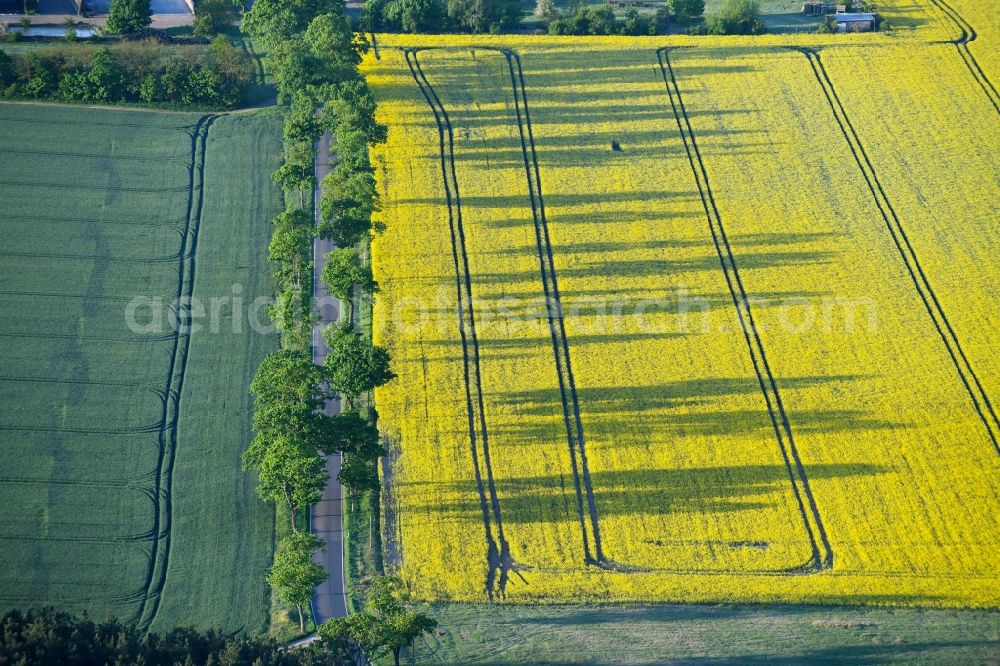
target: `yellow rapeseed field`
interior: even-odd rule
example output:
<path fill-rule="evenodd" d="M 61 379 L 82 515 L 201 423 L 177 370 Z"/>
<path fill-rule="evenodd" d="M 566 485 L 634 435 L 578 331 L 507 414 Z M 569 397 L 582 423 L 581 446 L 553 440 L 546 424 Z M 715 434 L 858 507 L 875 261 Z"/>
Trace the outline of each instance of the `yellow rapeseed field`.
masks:
<path fill-rule="evenodd" d="M 576 601 L 772 601 L 997 606 L 1000 485 L 998 329 L 997 249 L 1000 131 L 991 101 L 952 44 L 934 43 L 930 29 L 907 36 L 768 37 L 757 41 L 680 38 L 381 37 L 365 67 L 390 138 L 373 156 L 384 205 L 372 255 L 380 288 L 374 322 L 376 341 L 389 347 L 398 378 L 375 394 L 392 459 L 385 498 L 387 554 L 419 598 L 438 600 Z"/>
<path fill-rule="evenodd" d="M 995 4 L 978 0 L 925 0 L 926 8 L 935 12 L 934 17 L 939 23 L 937 28 L 944 31 L 943 38 L 949 40 L 968 41 L 968 48 L 995 86 L 1000 75 L 1000 50 L 997 45 L 1000 34 L 1000 15 Z"/>

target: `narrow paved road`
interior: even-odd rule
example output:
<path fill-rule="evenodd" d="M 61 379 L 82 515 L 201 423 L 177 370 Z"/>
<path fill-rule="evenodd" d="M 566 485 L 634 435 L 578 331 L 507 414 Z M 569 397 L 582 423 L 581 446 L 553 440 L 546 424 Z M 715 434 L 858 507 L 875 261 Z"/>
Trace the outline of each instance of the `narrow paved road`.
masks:
<path fill-rule="evenodd" d="M 327 469 L 330 479 L 320 501 L 311 508 L 311 531 L 326 541 L 326 549 L 315 556 L 315 560 L 323 566 L 329 574 L 329 579 L 315 590 L 312 606 L 315 622 L 320 623 L 330 618 L 347 615 L 344 567 L 344 541 L 342 487 L 337 478 L 341 463 L 340 454 L 327 457 Z M 338 320 L 340 316 L 340 301 L 330 296 L 320 278 L 324 265 L 325 255 L 334 247 L 332 242 L 316 238 L 313 250 L 314 257 L 313 292 L 318 318 L 312 334 L 312 354 L 314 363 L 322 364 L 328 352 L 321 333 L 327 325 Z M 323 178 L 330 170 L 330 136 L 327 132 L 320 140 L 316 153 L 315 172 L 316 178 L 315 199 L 317 214 L 320 192 L 319 185 Z M 340 413 L 340 400 L 327 401 L 324 412 L 331 416 Z"/>

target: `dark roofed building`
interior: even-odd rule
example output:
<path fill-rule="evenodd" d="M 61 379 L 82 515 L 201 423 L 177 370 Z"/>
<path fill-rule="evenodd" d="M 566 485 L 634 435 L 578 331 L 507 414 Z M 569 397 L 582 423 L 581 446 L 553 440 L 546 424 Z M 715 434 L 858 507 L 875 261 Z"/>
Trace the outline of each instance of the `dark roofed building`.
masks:
<path fill-rule="evenodd" d="M 876 15 L 873 13 L 837 13 L 835 18 L 839 32 L 867 32 L 875 30 L 876 20 Z"/>

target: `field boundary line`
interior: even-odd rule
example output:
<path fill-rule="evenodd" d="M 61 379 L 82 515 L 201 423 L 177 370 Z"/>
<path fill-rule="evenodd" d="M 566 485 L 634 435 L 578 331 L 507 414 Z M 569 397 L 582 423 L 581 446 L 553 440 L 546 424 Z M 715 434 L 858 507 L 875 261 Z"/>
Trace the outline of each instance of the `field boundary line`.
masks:
<path fill-rule="evenodd" d="M 796 48 L 809 62 L 813 73 L 823 92 L 839 127 L 863 176 L 874 201 L 911 278 L 913 284 L 950 356 L 953 363 L 997 454 L 1000 455 L 1000 444 L 997 433 L 1000 428 L 1000 421 L 987 394 L 964 351 L 958 338 L 920 262 L 917 254 L 879 179 L 873 164 L 840 99 L 818 52 L 807 48 Z"/>
<path fill-rule="evenodd" d="M 449 226 L 456 281 L 459 331 L 462 343 L 467 413 L 472 459 L 487 543 L 487 571 L 484 591 L 491 600 L 496 592 L 503 595 L 510 574 L 515 568 L 503 527 L 500 505 L 492 470 L 482 388 L 478 337 L 476 331 L 471 279 L 465 241 L 460 194 L 454 157 L 454 138 L 453 129 L 446 109 L 421 68 L 418 58 L 419 49 L 405 49 L 404 55 L 413 78 L 433 113 L 438 133 L 441 172 L 448 210 Z M 493 533 L 493 520 L 496 524 L 496 538 Z M 486 472 L 486 484 L 483 480 L 483 466 Z M 480 447 L 482 451 L 482 467 L 480 463 Z"/>
<path fill-rule="evenodd" d="M 155 536 L 145 586 L 146 591 L 137 614 L 138 626 L 148 630 L 157 614 L 166 578 L 171 546 L 172 500 L 172 481 L 176 451 L 181 397 L 191 337 L 191 332 L 181 333 L 182 324 L 178 321 L 168 372 L 163 409 L 159 452 L 155 475 L 154 491 L 157 498 L 157 508 L 152 532 Z M 189 173 L 189 194 L 187 208 L 187 221 L 183 231 L 177 292 L 178 304 L 193 297 L 197 243 L 204 200 L 204 177 L 208 131 L 218 116 L 206 115 L 200 118 L 191 133 L 192 158 Z M 177 314 L 178 320 L 184 315 L 180 305 Z"/>
<path fill-rule="evenodd" d="M 805 567 L 805 572 L 813 572 L 832 568 L 834 557 L 818 507 L 810 487 L 807 475 L 796 446 L 788 417 L 775 379 L 770 367 L 743 282 L 716 203 L 690 120 L 687 113 L 669 56 L 670 48 L 661 48 L 656 51 L 660 70 L 670 101 L 671 107 L 700 196 L 720 263 L 728 286 L 761 390 L 766 403 L 778 444 L 811 545 L 812 554 L 810 563 Z"/>
<path fill-rule="evenodd" d="M 511 83 L 534 226 L 541 278 L 546 299 L 546 310 L 560 391 L 577 501 L 577 507 L 582 534 L 585 563 L 601 565 L 605 562 L 600 533 L 598 513 L 589 470 L 583 426 L 563 316 L 554 258 L 544 206 L 539 168 L 524 80 L 519 54 L 513 50 L 503 48 L 502 52 L 507 62 Z M 591 526 L 588 532 L 587 516 Z"/>
<path fill-rule="evenodd" d="M 986 95 L 996 111 L 1000 114 L 1000 95 L 970 50 L 968 44 L 976 40 L 978 35 L 972 25 L 944 0 L 931 0 L 932 4 L 952 23 L 958 28 L 960 34 L 956 39 L 951 41 L 971 74 Z"/>

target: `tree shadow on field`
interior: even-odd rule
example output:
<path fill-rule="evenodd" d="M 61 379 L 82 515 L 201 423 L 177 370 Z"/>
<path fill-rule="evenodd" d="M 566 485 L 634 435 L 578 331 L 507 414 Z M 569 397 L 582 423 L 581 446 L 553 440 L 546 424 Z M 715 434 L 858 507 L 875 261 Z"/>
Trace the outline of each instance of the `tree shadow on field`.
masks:
<path fill-rule="evenodd" d="M 703 408 L 701 412 L 682 414 L 659 415 L 640 410 L 641 423 L 634 423 L 631 415 L 608 411 L 604 417 L 584 415 L 584 428 L 590 441 L 600 441 L 619 451 L 630 448 L 638 450 L 640 455 L 652 447 L 662 445 L 665 439 L 729 437 L 741 436 L 754 438 L 765 446 L 772 446 L 774 438 L 773 426 L 766 408 L 713 410 L 706 404 L 692 403 L 688 409 Z M 800 434 L 898 430 L 904 426 L 873 417 L 859 410 L 827 409 L 790 412 L 789 417 L 794 432 Z M 553 434 L 552 430 L 543 424 L 522 423 L 517 425 L 496 427 L 491 430 L 495 441 L 509 447 L 529 448 L 564 437 L 565 432 Z M 562 414 L 557 389 L 553 389 L 554 397 L 550 410 L 546 410 L 534 416 L 538 418 L 548 414 Z"/>
<path fill-rule="evenodd" d="M 586 103 L 603 100 L 621 103 L 632 93 L 648 94 L 656 91 L 649 86 L 664 85 L 654 49 L 649 50 L 648 66 L 635 65 L 633 77 L 625 78 L 617 71 L 603 71 L 598 67 L 592 73 L 582 74 L 578 77 L 567 77 L 562 72 L 539 70 L 531 66 L 525 68 L 524 76 L 529 106 L 535 99 L 546 104 L 550 102 L 563 102 Z M 756 67 L 746 64 L 695 64 L 689 63 L 682 66 L 674 65 L 675 75 L 688 77 L 713 76 L 724 74 L 742 74 L 757 71 Z M 584 90 L 575 89 L 571 86 L 587 86 Z M 668 95 L 664 86 L 662 95 Z"/>
<path fill-rule="evenodd" d="M 700 404 L 715 404 L 718 398 L 737 395 L 755 395 L 760 389 L 757 381 L 750 375 L 743 377 L 711 377 L 688 380 L 679 380 L 652 386 L 629 386 L 577 387 L 577 394 L 582 410 L 587 413 L 616 414 L 687 407 Z M 502 404 L 517 406 L 521 413 L 535 415 L 548 412 L 553 397 L 550 389 L 529 390 L 489 394 L 490 400 Z M 779 389 L 798 389 L 821 385 L 838 384 L 847 385 L 866 379 L 857 375 L 826 375 L 820 376 L 782 377 L 777 379 Z"/>
<path fill-rule="evenodd" d="M 656 386 L 606 387 L 577 387 L 577 393 L 585 431 L 589 441 L 599 441 L 619 451 L 633 447 L 639 454 L 668 440 L 686 443 L 685 438 L 710 439 L 750 435 L 767 447 L 773 446 L 773 421 L 761 396 L 758 382 L 749 376 L 742 378 L 707 378 L 696 380 L 682 380 Z M 561 438 L 565 433 L 554 433 L 549 422 L 563 413 L 562 397 L 553 371 L 548 387 L 535 390 L 488 394 L 489 403 L 511 417 L 491 429 L 494 441 L 507 447 L 531 448 Z M 793 433 L 833 433 L 898 430 L 906 426 L 859 410 L 830 408 L 799 410 L 792 402 L 787 412 Z M 848 388 L 866 378 L 851 375 L 777 378 L 779 389 L 793 391 L 819 385 Z"/>
<path fill-rule="evenodd" d="M 539 67 L 536 58 L 522 58 L 522 67 L 529 108 L 533 108 L 536 102 L 540 108 L 554 102 L 566 102 L 580 104 L 607 101 L 619 103 L 635 94 L 647 95 L 657 92 L 657 84 L 663 86 L 655 49 L 649 49 L 648 56 L 620 67 L 610 67 L 600 64 L 584 72 L 583 67 L 595 64 L 590 59 L 579 68 L 559 67 L 558 61 L 550 68 Z M 434 88 L 439 94 L 454 91 L 460 94 L 474 85 L 497 86 L 491 93 L 510 94 L 512 90 L 510 75 L 505 62 L 499 67 L 482 73 L 471 57 L 460 58 L 452 64 L 446 61 L 422 62 L 421 66 Z M 724 74 L 736 75 L 756 71 L 756 67 L 746 64 L 716 64 L 687 63 L 681 68 L 675 64 L 675 73 L 684 72 L 686 76 L 712 76 Z"/>
<path fill-rule="evenodd" d="M 788 499 L 790 492 L 789 473 L 783 464 L 602 471 L 591 472 L 590 476 L 599 516 L 662 516 L 670 514 L 712 514 L 782 509 L 775 495 Z M 573 475 L 568 467 L 561 474 L 496 479 L 505 524 L 544 523 L 574 521 L 578 515 Z M 482 521 L 481 508 L 474 484 L 471 480 L 443 485 L 449 500 L 439 501 L 425 508 L 430 513 L 443 512 L 458 520 L 473 523 Z M 807 472 L 811 480 L 877 475 L 885 470 L 876 466 L 859 463 L 809 465 Z M 731 525 L 737 532 L 752 532 L 753 526 Z M 677 540 L 666 537 L 663 545 L 678 545 Z M 741 547 L 741 543 L 727 543 L 732 547 Z M 692 543 L 705 541 L 692 538 Z M 416 487 L 409 492 L 420 492 Z"/>
<path fill-rule="evenodd" d="M 711 247 L 711 239 L 707 234 L 703 237 L 682 239 L 662 239 L 639 241 L 615 241 L 611 240 L 576 243 L 561 243 L 558 247 L 559 254 L 605 254 L 616 252 L 639 250 L 658 250 Z M 731 239 L 738 247 L 755 246 L 794 245 L 837 239 L 838 235 L 831 232 L 811 232 L 807 233 L 770 233 L 732 234 Z M 490 253 L 503 255 L 532 254 L 537 252 L 537 245 L 532 244 L 499 249 L 491 248 Z M 599 219 L 604 215 L 611 216 L 617 214 L 614 210 L 594 215 Z M 692 216 L 704 217 L 702 213 L 693 211 Z M 559 215 L 558 219 L 561 223 L 567 216 Z M 549 221 L 554 221 L 554 217 L 550 216 Z M 523 220 L 517 224 L 526 224 Z M 671 218 L 677 214 L 670 213 Z M 587 213 L 579 216 L 586 217 Z"/>
<path fill-rule="evenodd" d="M 605 133 L 583 133 L 575 135 L 563 145 L 553 146 L 548 138 L 536 138 L 537 154 L 544 186 L 546 169 L 553 167 L 585 167 L 598 170 L 606 163 L 637 159 L 660 160 L 671 156 L 679 160 L 685 155 L 681 144 L 673 140 L 677 129 L 665 125 L 664 130 L 652 133 L 660 142 L 637 140 L 628 131 Z M 723 130 L 706 129 L 698 132 L 703 154 L 710 154 L 714 148 L 724 148 L 727 154 L 748 154 L 759 151 L 776 151 L 777 144 L 774 140 L 744 141 L 737 138 L 742 135 L 763 136 L 759 131 L 727 129 Z M 476 147 L 458 146 L 453 159 L 459 164 L 465 162 L 497 168 L 523 168 L 524 155 L 520 148 L 506 141 L 506 147 L 480 148 L 475 140 Z M 419 159 L 434 160 L 440 156 L 436 153 L 425 153 Z M 618 151 L 612 147 L 613 142 L 619 145 Z"/>
<path fill-rule="evenodd" d="M 487 341 L 480 341 L 480 353 L 484 356 L 495 353 L 505 356 L 512 351 L 539 351 L 551 361 L 553 356 L 550 348 L 552 341 L 550 336 L 544 335 L 535 337 L 523 337 L 503 339 L 491 339 Z M 639 332 L 623 334 L 618 333 L 577 335 L 572 339 L 578 344 L 606 344 L 610 341 L 639 341 L 660 340 L 682 336 L 678 333 L 662 332 Z M 458 344 L 454 339 L 443 339 L 441 340 L 423 341 L 423 345 L 430 346 L 452 347 Z M 462 356 L 455 356 L 453 360 L 461 360 Z"/>
<path fill-rule="evenodd" d="M 687 271 L 721 271 L 718 255 L 714 251 L 697 258 L 619 260 L 601 261 L 597 260 L 584 264 L 577 264 L 561 268 L 558 273 L 558 277 L 589 278 L 606 278 L 610 277 L 631 278 L 653 275 L 674 276 Z M 831 264 L 836 256 L 832 251 L 786 251 L 742 252 L 737 254 L 737 266 L 745 270 L 802 265 L 812 265 L 819 266 Z M 539 278 L 536 271 L 512 271 L 501 273 L 477 273 L 474 279 L 492 284 L 521 283 Z"/>
<path fill-rule="evenodd" d="M 668 446 L 683 461 L 687 449 L 730 445 L 719 438 L 741 437 L 758 453 L 743 452 L 761 464 L 655 469 L 640 469 L 590 472 L 599 515 L 714 514 L 777 509 L 775 493 L 787 498 L 790 480 L 774 438 L 773 421 L 752 378 L 719 378 L 675 382 L 658 386 L 579 388 L 577 392 L 593 463 L 605 453 L 631 460 L 655 459 L 656 449 Z M 562 398 L 553 373 L 550 388 L 488 394 L 487 410 L 494 465 L 510 466 L 523 456 L 563 456 L 566 445 Z M 574 520 L 577 514 L 575 483 L 569 464 L 557 463 L 559 474 L 497 478 L 497 486 L 507 523 L 542 523 Z M 859 411 L 838 409 L 795 410 L 788 411 L 793 432 L 855 432 L 892 429 L 901 426 Z M 479 507 L 471 481 L 452 486 L 450 496 L 459 498 L 428 510 L 442 511 L 459 521 L 476 521 Z M 811 480 L 878 474 L 886 470 L 866 463 L 808 464 L 805 472 Z M 865 378 L 851 375 L 783 378 L 780 387 L 798 389 L 821 384 L 851 384 Z M 719 408 L 719 397 L 744 396 L 733 408 Z"/>
<path fill-rule="evenodd" d="M 687 218 L 695 220 L 704 220 L 704 212 L 697 210 L 673 210 L 661 212 L 639 209 L 633 210 L 623 207 L 613 210 L 581 212 L 568 212 L 573 209 L 556 208 L 546 209 L 546 217 L 550 225 L 599 224 L 620 224 L 643 223 L 653 225 L 667 220 L 674 222 L 681 218 Z M 493 227 L 498 228 L 514 227 L 520 222 L 516 220 L 492 220 L 488 223 Z M 697 194 L 692 192 L 688 201 L 693 202 L 697 201 Z M 672 246 L 679 247 L 671 241 L 661 244 L 666 247 Z"/>
<path fill-rule="evenodd" d="M 652 129 L 659 129 L 676 134 L 676 121 L 669 106 L 669 99 L 665 97 L 662 103 L 648 104 L 639 103 L 613 107 L 589 107 L 573 103 L 551 104 L 546 98 L 543 113 L 541 106 L 532 106 L 531 126 L 538 132 L 538 128 L 550 126 L 586 126 L 590 124 L 620 124 L 630 122 L 641 122 Z M 505 111 L 477 110 L 476 114 L 463 114 L 452 119 L 456 124 L 456 132 L 460 128 L 472 132 L 488 129 L 495 130 L 500 125 L 509 125 L 512 131 L 516 132 L 516 117 Z M 422 127 L 436 132 L 437 126 L 429 107 L 425 114 L 422 108 L 419 112 L 398 114 L 397 122 L 412 127 Z M 751 111 L 743 109 L 720 109 L 706 110 L 694 109 L 687 112 L 688 117 L 707 116 L 718 117 L 728 115 L 745 114 Z M 543 133 L 539 133 L 535 138 L 539 145 L 549 143 Z M 615 136 L 631 136 L 624 130 Z"/>
<path fill-rule="evenodd" d="M 543 194 L 547 215 L 550 208 L 569 207 L 591 204 L 624 203 L 639 201 L 661 201 L 665 199 L 691 197 L 691 191 L 643 190 L 638 191 L 608 192 L 583 192 L 568 194 Z M 462 207 L 479 207 L 505 209 L 529 204 L 527 192 L 523 195 L 509 196 L 462 196 L 461 201 Z M 405 205 L 437 205 L 441 202 L 438 197 L 398 199 L 397 203 Z"/>
<path fill-rule="evenodd" d="M 622 152 L 617 155 L 624 157 L 630 156 L 634 150 L 654 150 L 662 153 L 664 149 L 664 139 L 670 139 L 677 133 L 676 126 L 665 125 L 661 127 L 655 126 L 648 130 L 638 131 L 625 129 L 607 130 L 588 130 L 584 125 L 578 132 L 568 135 L 557 135 L 536 138 L 542 168 L 550 155 L 557 154 L 562 150 L 575 151 L 584 151 L 593 147 L 599 148 L 601 153 L 612 155 L 616 154 L 611 150 L 611 141 L 618 141 L 621 145 Z M 476 138 L 473 143 L 476 149 L 459 147 L 455 159 L 484 159 L 488 157 L 511 155 L 523 159 L 522 153 L 519 145 L 514 145 L 516 138 L 507 136 L 488 138 Z M 736 129 L 711 129 L 699 131 L 699 137 L 720 136 L 735 136 L 747 134 L 759 134 L 758 130 Z"/>

